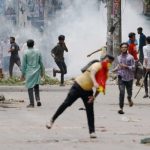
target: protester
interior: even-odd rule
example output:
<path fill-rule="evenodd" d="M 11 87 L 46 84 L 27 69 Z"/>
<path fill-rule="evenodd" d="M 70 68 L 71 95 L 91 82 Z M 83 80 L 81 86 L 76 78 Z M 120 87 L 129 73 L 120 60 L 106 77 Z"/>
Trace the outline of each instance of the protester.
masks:
<path fill-rule="evenodd" d="M 147 98 L 149 96 L 150 99 L 150 96 L 148 92 L 148 84 L 150 86 L 148 83 L 148 76 L 150 81 L 150 37 L 149 35 L 146 39 L 146 44 L 147 42 L 146 46 L 143 47 L 144 61 L 144 80 L 145 94 L 143 97 L 143 98 Z M 150 89 L 149 90 L 150 92 Z"/>
<path fill-rule="evenodd" d="M 109 66 L 113 61 L 114 59 L 114 57 L 107 55 L 102 62 L 97 62 L 93 64 L 83 73 L 76 78 L 74 83 L 69 92 L 66 98 L 62 104 L 59 107 L 56 112 L 53 116 L 51 120 L 50 119 L 50 124 L 48 124 L 45 126 L 49 129 L 50 129 L 57 118 L 57 117 L 63 113 L 66 108 L 70 106 L 79 98 L 81 98 L 82 99 L 86 109 L 85 109 L 86 111 L 88 123 L 90 138 L 96 138 L 94 120 L 94 112 L 93 108 L 94 104 L 94 100 L 97 96 L 103 87 L 103 89 L 102 91 L 104 92 L 105 85 L 104 82 L 106 82 L 107 74 L 108 74 Z M 97 88 L 96 89 L 95 93 L 93 95 L 93 87 Z M 102 82 L 103 80 L 103 84 Z"/>
<path fill-rule="evenodd" d="M 120 114 L 124 114 L 123 108 L 124 106 L 125 88 L 126 88 L 128 96 L 127 97 L 129 104 L 130 107 L 133 106 L 133 102 L 131 98 L 132 98 L 132 88 L 133 84 L 134 74 L 135 65 L 133 56 L 128 53 L 128 43 L 121 43 L 120 47 L 121 49 L 121 53 L 118 57 L 118 64 L 114 70 L 112 71 L 118 71 L 118 79 L 119 93 L 120 91 L 119 96 L 119 102 L 120 110 L 117 112 Z"/>
<path fill-rule="evenodd" d="M 51 54 L 55 61 L 55 62 L 59 68 L 60 70 L 53 69 L 53 76 L 55 77 L 57 73 L 60 73 L 61 75 L 61 81 L 60 86 L 64 86 L 64 74 L 68 73 L 67 72 L 67 67 L 64 60 L 64 51 L 68 52 L 68 48 L 67 48 L 65 43 L 64 40 L 65 42 L 65 37 L 64 35 L 60 35 L 58 38 L 59 41 L 57 45 L 51 50 Z"/>
<path fill-rule="evenodd" d="M 129 36 L 128 45 L 129 45 L 128 49 L 128 53 L 132 55 L 134 57 L 135 63 L 135 78 L 137 81 L 136 82 L 136 86 L 140 86 L 141 85 L 140 82 L 141 78 L 142 80 L 143 74 L 143 67 L 138 58 L 137 42 L 135 35 L 137 35 L 133 32 L 130 32 L 128 38 Z"/>
<path fill-rule="evenodd" d="M 142 64 L 143 64 L 144 55 L 143 54 L 143 46 L 147 45 L 146 44 L 146 37 L 143 33 L 143 28 L 142 27 L 138 27 L 137 30 L 138 34 L 140 35 L 139 40 L 139 46 L 138 50 L 139 54 L 139 59 Z"/>
<path fill-rule="evenodd" d="M 31 39 L 27 41 L 27 46 L 28 48 L 24 51 L 22 63 L 22 75 L 21 79 L 23 80 L 24 78 L 26 81 L 26 87 L 28 88 L 28 92 L 30 103 L 27 107 L 34 107 L 34 100 L 33 89 L 35 93 L 35 97 L 37 104 L 37 106 L 41 106 L 39 91 L 39 85 L 41 76 L 42 77 L 44 77 L 44 67 L 43 65 L 41 53 L 36 49 L 34 47 L 34 41 Z"/>
<path fill-rule="evenodd" d="M 11 44 L 10 48 L 8 52 L 10 52 L 11 53 L 9 65 L 9 74 L 11 79 L 13 75 L 13 70 L 14 64 L 18 64 L 17 65 L 20 69 L 21 71 L 21 63 L 20 58 L 18 52 L 20 49 L 18 45 L 17 43 L 16 45 L 15 38 L 16 37 L 10 37 L 10 44 Z"/>

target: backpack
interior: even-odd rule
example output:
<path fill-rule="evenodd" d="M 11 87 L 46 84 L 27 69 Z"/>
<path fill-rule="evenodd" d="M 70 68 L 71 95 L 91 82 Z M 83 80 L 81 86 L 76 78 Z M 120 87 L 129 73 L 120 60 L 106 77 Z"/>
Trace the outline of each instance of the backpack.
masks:
<path fill-rule="evenodd" d="M 100 62 L 100 60 L 96 59 L 89 62 L 89 63 L 82 68 L 81 67 L 81 72 L 84 73 L 90 66 L 96 62 Z"/>

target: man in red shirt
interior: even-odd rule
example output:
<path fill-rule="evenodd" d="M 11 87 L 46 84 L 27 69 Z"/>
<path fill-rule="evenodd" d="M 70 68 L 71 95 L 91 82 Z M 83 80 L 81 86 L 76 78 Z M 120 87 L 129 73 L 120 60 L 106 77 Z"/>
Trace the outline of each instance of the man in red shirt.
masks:
<path fill-rule="evenodd" d="M 130 32 L 132 33 L 129 33 L 128 38 L 129 36 L 128 45 L 129 45 L 128 49 L 128 53 L 132 55 L 134 57 L 135 63 L 135 79 L 137 79 L 136 84 L 138 86 L 140 86 L 140 80 L 142 77 L 143 73 L 143 69 L 141 68 L 143 68 L 141 63 L 139 62 L 137 49 L 136 45 L 137 47 L 137 41 L 135 37 L 135 33 L 134 32 Z"/>
<path fill-rule="evenodd" d="M 136 49 L 137 42 L 135 37 L 135 33 L 131 32 L 130 34 L 129 32 L 129 39 L 128 43 L 129 45 L 128 49 L 128 53 L 132 55 L 133 56 L 135 61 L 138 61 L 138 55 L 137 57 L 138 52 L 137 54 L 137 47 Z"/>

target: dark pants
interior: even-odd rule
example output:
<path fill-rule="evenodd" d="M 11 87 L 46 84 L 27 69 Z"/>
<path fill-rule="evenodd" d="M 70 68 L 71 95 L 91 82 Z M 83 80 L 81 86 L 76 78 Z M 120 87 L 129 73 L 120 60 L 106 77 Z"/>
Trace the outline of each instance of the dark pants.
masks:
<path fill-rule="evenodd" d="M 81 98 L 82 99 L 86 109 L 87 118 L 89 130 L 89 133 L 95 132 L 94 118 L 93 103 L 88 103 L 89 98 L 88 97 L 93 95 L 93 91 L 86 91 L 81 88 L 77 83 L 74 83 L 69 92 L 65 100 L 64 101 L 59 107 L 54 115 L 53 114 L 52 121 L 54 122 L 58 116 L 62 114 L 65 109 L 70 106 L 79 98 Z"/>
<path fill-rule="evenodd" d="M 21 71 L 21 62 L 19 57 L 10 57 L 9 68 L 9 73 L 11 78 L 13 74 L 13 69 L 15 63 L 20 69 Z"/>
<path fill-rule="evenodd" d="M 61 73 L 61 84 L 64 84 L 64 74 L 68 73 L 67 72 L 67 68 L 66 65 L 64 61 L 55 61 L 60 70 L 61 71 L 56 71 L 56 73 Z"/>
<path fill-rule="evenodd" d="M 33 89 L 35 93 L 35 97 L 36 101 L 39 101 L 40 100 L 39 91 L 39 85 L 38 84 L 36 85 L 32 88 L 29 88 L 28 91 L 29 98 L 31 106 L 32 105 L 34 105 L 34 98 Z"/>
<path fill-rule="evenodd" d="M 128 81 L 124 81 L 120 78 L 122 77 L 118 77 L 119 93 L 120 91 L 119 96 L 119 105 L 121 109 L 124 107 L 124 104 L 125 90 L 126 87 L 127 93 L 128 96 L 127 97 L 129 101 L 131 101 L 132 93 L 133 80 Z"/>
<path fill-rule="evenodd" d="M 143 65 L 144 57 L 143 53 L 143 49 L 140 49 L 139 55 L 139 59 L 142 65 Z"/>
<path fill-rule="evenodd" d="M 145 67 L 144 70 L 144 82 L 145 94 L 148 95 L 148 77 L 149 79 L 149 83 L 150 81 L 150 71 L 146 71 Z"/>
<path fill-rule="evenodd" d="M 137 79 L 137 81 L 141 81 L 139 80 L 142 79 L 143 75 L 143 67 L 140 61 L 136 61 L 135 64 L 135 79 Z"/>

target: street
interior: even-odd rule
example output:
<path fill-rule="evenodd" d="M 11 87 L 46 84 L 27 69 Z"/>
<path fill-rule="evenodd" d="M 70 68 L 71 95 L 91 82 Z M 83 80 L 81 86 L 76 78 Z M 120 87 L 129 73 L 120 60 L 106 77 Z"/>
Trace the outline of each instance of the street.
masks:
<path fill-rule="evenodd" d="M 134 106 L 129 108 L 127 101 L 124 109 L 125 113 L 124 115 L 119 115 L 117 112 L 119 108 L 118 103 L 118 89 L 117 85 L 109 84 L 107 87 L 105 97 L 101 94 L 98 96 L 95 102 L 95 123 L 96 129 L 97 139 L 90 139 L 89 137 L 86 116 L 83 104 L 80 98 L 58 118 L 54 124 L 53 128 L 49 130 L 45 128 L 45 124 L 51 117 L 61 103 L 64 99 L 70 87 L 69 85 L 64 87 L 54 86 L 41 86 L 41 97 L 42 107 L 26 108 L 26 106 L 28 103 L 28 95 L 24 87 L 0 87 L 0 94 L 4 94 L 7 99 L 13 99 L 11 103 L 1 103 L 0 106 L 0 149 L 3 150 L 36 150 L 61 150 L 83 150 L 98 149 L 125 150 L 148 150 L 150 147 L 150 145 L 146 144 L 141 144 L 141 139 L 145 138 L 150 137 L 150 122 L 149 118 L 150 110 L 150 98 L 143 99 L 144 90 L 143 88 L 137 97 L 134 101 Z M 139 88 L 134 86 L 133 98 Z"/>

